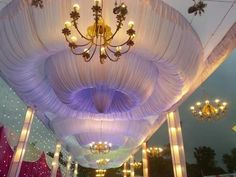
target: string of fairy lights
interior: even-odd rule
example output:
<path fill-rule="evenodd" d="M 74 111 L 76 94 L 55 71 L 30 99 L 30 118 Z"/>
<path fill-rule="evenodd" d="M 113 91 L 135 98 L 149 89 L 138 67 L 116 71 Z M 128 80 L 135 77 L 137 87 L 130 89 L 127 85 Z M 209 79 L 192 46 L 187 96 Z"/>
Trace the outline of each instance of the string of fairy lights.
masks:
<path fill-rule="evenodd" d="M 27 107 L 17 95 L 12 88 L 11 88 L 0 78 L 0 86 L 1 90 L 0 95 L 1 99 L 0 104 L 0 123 L 10 130 L 8 141 L 12 148 L 16 145 L 22 128 Z M 26 161 L 37 161 L 43 151 L 46 154 L 48 152 L 54 152 L 55 147 L 57 139 L 53 133 L 43 125 L 43 124 L 39 119 L 35 118 L 33 121 L 31 131 L 29 138 L 28 149 L 27 147 L 24 159 Z M 62 147 L 62 153 L 65 160 L 69 153 Z M 47 163 L 51 168 L 52 158 L 46 155 Z M 66 174 L 66 168 L 61 165 L 61 170 L 62 174 Z"/>

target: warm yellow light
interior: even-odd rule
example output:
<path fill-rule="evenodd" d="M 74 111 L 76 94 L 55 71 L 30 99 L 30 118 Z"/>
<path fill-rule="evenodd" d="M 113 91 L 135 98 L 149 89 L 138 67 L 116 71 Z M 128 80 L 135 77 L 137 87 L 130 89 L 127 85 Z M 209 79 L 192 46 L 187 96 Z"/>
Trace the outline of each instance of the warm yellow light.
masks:
<path fill-rule="evenodd" d="M 120 47 L 119 45 L 117 48 L 116 46 L 116 51 L 120 52 L 122 49 L 121 45 Z"/>
<path fill-rule="evenodd" d="M 74 3 L 73 8 L 76 12 L 79 12 L 80 8 L 79 4 L 75 4 Z"/>
<path fill-rule="evenodd" d="M 193 110 L 196 108 L 193 106 L 191 106 L 190 109 Z"/>
<path fill-rule="evenodd" d="M 205 103 L 208 104 L 211 102 L 208 100 L 206 100 Z"/>
<path fill-rule="evenodd" d="M 71 22 L 67 21 L 65 23 L 65 27 L 68 28 L 70 28 L 72 26 Z"/>
<path fill-rule="evenodd" d="M 236 132 L 236 125 L 232 127 L 232 130 Z"/>
<path fill-rule="evenodd" d="M 84 49 L 84 52 L 89 53 L 89 51 L 86 47 L 86 49 Z M 91 145 L 89 146 L 91 146 L 96 143 L 93 143 L 95 142 L 91 143 Z"/>
<path fill-rule="evenodd" d="M 133 28 L 134 26 L 134 22 L 132 21 L 131 20 L 128 24 L 129 28 Z"/>
<path fill-rule="evenodd" d="M 73 36 L 72 35 L 71 40 L 74 44 L 75 43 L 78 41 L 77 37 Z"/>
<path fill-rule="evenodd" d="M 199 106 L 201 105 L 201 102 L 197 102 L 196 105 Z"/>
<path fill-rule="evenodd" d="M 215 103 L 219 103 L 221 101 L 219 99 L 215 99 Z"/>
<path fill-rule="evenodd" d="M 103 47 L 101 47 L 101 54 L 105 54 L 105 48 Z M 102 143 L 99 142 L 99 144 L 103 144 Z M 107 144 L 107 142 L 103 143 L 106 144 Z"/>

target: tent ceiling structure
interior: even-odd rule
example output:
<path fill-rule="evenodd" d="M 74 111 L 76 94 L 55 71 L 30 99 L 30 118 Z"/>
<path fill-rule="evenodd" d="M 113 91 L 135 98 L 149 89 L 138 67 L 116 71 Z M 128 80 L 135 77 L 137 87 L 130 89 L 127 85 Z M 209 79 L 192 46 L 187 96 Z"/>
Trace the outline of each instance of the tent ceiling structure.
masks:
<path fill-rule="evenodd" d="M 176 107 L 204 81 L 220 64 L 235 46 L 236 33 L 235 26 L 236 17 L 235 10 L 235 1 L 224 3 L 209 1 L 206 13 L 201 16 L 194 17 L 186 13 L 188 7 L 192 5 L 192 1 L 158 0 L 126 0 L 129 10 L 128 19 L 134 20 L 137 33 L 134 49 L 123 57 L 116 63 L 107 62 L 102 66 L 96 56 L 90 63 L 84 63 L 82 58 L 74 55 L 69 51 L 61 31 L 64 23 L 69 17 L 73 1 L 55 0 L 44 1 L 44 9 L 38 9 L 31 7 L 26 0 L 14 0 L 0 11 L 0 40 L 5 44 L 0 46 L 0 75 L 15 91 L 26 104 L 36 106 L 38 116 L 60 139 L 68 151 L 72 153 L 81 165 L 87 167 L 97 168 L 96 160 L 100 159 L 100 155 L 91 154 L 88 147 L 91 142 L 105 141 L 112 143 L 113 147 L 110 153 L 102 157 L 111 159 L 106 168 L 118 167 L 128 158 L 130 154 L 138 149 L 144 140 L 154 133 L 165 120 L 165 113 Z M 80 26 L 83 32 L 92 23 L 92 15 L 88 10 L 92 5 L 93 1 L 80 1 L 81 13 Z M 104 17 L 106 22 L 111 25 L 112 30 L 115 26 L 115 20 L 110 15 L 115 2 L 104 0 Z M 125 30 L 121 32 L 115 41 L 119 42 L 125 39 Z"/>

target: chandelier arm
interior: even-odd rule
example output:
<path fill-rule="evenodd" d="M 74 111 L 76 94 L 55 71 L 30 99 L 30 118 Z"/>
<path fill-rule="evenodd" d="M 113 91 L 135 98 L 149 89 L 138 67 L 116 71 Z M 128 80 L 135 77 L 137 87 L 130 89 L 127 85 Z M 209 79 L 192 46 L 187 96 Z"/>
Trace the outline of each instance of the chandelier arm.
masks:
<path fill-rule="evenodd" d="M 120 59 L 118 57 L 115 59 L 113 59 L 113 58 L 109 56 L 108 52 L 105 50 L 105 53 L 107 57 L 108 57 L 110 61 L 115 62 L 116 62 Z"/>
<path fill-rule="evenodd" d="M 80 44 L 75 44 L 77 48 L 78 47 L 84 47 L 88 45 L 90 45 L 88 44 L 92 42 L 89 41 L 88 43 L 79 45 Z M 67 42 L 70 43 L 71 43 L 66 35 L 64 35 Z"/>
<path fill-rule="evenodd" d="M 130 45 L 127 50 L 123 52 L 121 52 L 121 56 L 122 55 L 129 52 L 129 51 L 131 47 Z M 108 50 L 114 54 L 116 53 L 116 52 L 112 50 L 109 46 L 107 46 Z"/>
<path fill-rule="evenodd" d="M 80 35 L 81 37 L 89 41 L 93 40 L 86 37 L 82 34 L 78 28 L 77 23 L 74 19 L 73 21 L 72 21 L 76 30 Z"/>
<path fill-rule="evenodd" d="M 83 55 L 84 52 L 78 53 L 77 54 L 71 46 L 71 50 L 73 54 L 78 55 Z M 93 45 L 94 44 L 90 42 L 91 44 L 87 50 L 87 51 L 90 50 Z M 88 42 L 88 44 L 89 44 L 89 43 Z"/>
<path fill-rule="evenodd" d="M 93 52 L 89 59 L 85 59 L 85 63 L 86 62 L 92 61 L 91 60 L 95 54 L 95 53 L 97 49 L 97 47 L 96 44 Z M 90 46 L 90 48 L 91 48 L 91 47 Z M 88 48 L 88 50 L 89 50 L 89 49 Z"/>
<path fill-rule="evenodd" d="M 121 28 L 122 24 L 123 21 L 121 19 L 118 23 L 116 30 L 112 36 L 108 39 L 106 40 L 109 41 L 114 38 L 114 37 L 118 32 Z"/>
<path fill-rule="evenodd" d="M 131 39 L 131 35 L 128 39 L 128 40 L 123 43 L 119 45 L 116 45 L 108 44 L 109 46 L 114 48 L 118 47 L 123 46 L 126 44 L 127 44 L 127 41 L 128 43 Z"/>

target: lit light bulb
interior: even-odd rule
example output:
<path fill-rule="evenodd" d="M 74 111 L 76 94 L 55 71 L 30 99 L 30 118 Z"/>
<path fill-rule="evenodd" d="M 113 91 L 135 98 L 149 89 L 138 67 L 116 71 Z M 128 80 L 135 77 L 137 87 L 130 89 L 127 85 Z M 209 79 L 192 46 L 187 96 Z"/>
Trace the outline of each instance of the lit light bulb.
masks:
<path fill-rule="evenodd" d="M 131 20 L 128 24 L 129 28 L 133 28 L 134 26 L 134 22 L 132 21 Z"/>
<path fill-rule="evenodd" d="M 101 54 L 105 54 L 105 48 L 103 47 L 101 47 Z"/>
<path fill-rule="evenodd" d="M 196 105 L 199 106 L 201 105 L 201 102 L 197 102 Z"/>
<path fill-rule="evenodd" d="M 94 0 L 95 4 L 95 5 L 99 5 L 101 2 L 101 0 Z"/>
<path fill-rule="evenodd" d="M 65 27 L 68 28 L 70 28 L 72 26 L 71 22 L 67 21 L 65 23 Z"/>
<path fill-rule="evenodd" d="M 208 104 L 211 102 L 208 100 L 206 100 L 205 103 Z"/>
<path fill-rule="evenodd" d="M 217 99 L 216 98 L 215 103 L 219 103 L 220 101 L 221 100 Z"/>
<path fill-rule="evenodd" d="M 79 4 L 75 4 L 74 3 L 73 8 L 76 12 L 79 12 L 80 8 Z"/>
<path fill-rule="evenodd" d="M 120 52 L 122 48 L 123 47 L 119 46 L 117 48 L 116 46 L 116 51 L 119 52 Z"/>
<path fill-rule="evenodd" d="M 89 53 L 89 51 L 87 48 L 85 49 L 84 50 L 85 53 Z M 96 143 L 94 142 L 93 141 L 91 145 L 94 145 Z"/>
<path fill-rule="evenodd" d="M 73 36 L 72 35 L 71 40 L 74 44 L 75 43 L 78 41 L 77 37 Z"/>
<path fill-rule="evenodd" d="M 193 110 L 195 109 L 194 106 L 191 106 L 190 109 Z"/>
<path fill-rule="evenodd" d="M 223 102 L 223 106 L 227 106 L 228 103 L 227 102 Z"/>
<path fill-rule="evenodd" d="M 131 37 L 132 41 L 135 37 L 135 34 L 134 33 Z"/>

